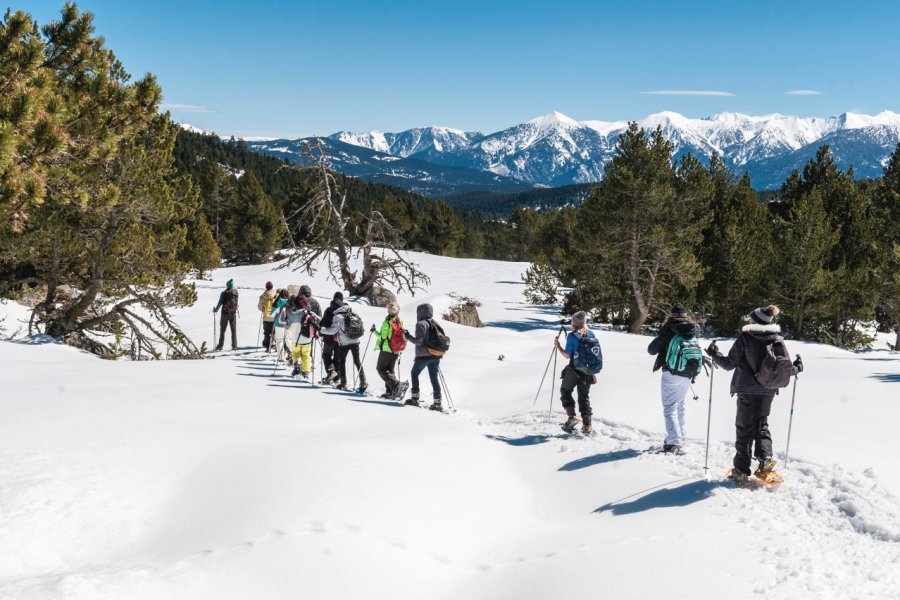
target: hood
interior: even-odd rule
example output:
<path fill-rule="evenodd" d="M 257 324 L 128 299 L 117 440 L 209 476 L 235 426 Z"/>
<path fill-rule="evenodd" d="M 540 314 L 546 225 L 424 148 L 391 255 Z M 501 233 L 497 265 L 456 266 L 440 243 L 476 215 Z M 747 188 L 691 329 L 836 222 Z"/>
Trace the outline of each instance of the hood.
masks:
<path fill-rule="evenodd" d="M 337 300 L 332 300 L 330 304 L 330 307 L 333 311 L 345 305 L 343 303 Z"/>
<path fill-rule="evenodd" d="M 680 318 L 670 319 L 668 324 L 674 333 L 684 338 L 693 337 L 696 333 L 696 327 L 693 323 L 686 319 Z"/>
<path fill-rule="evenodd" d="M 417 306 L 416 312 L 417 318 L 419 321 L 433 318 L 433 307 L 429 304 L 425 303 Z"/>
<path fill-rule="evenodd" d="M 751 323 L 743 327 L 741 331 L 762 342 L 766 343 L 770 343 L 780 338 L 781 330 L 780 326 L 776 324 L 760 325 L 762 324 Z"/>

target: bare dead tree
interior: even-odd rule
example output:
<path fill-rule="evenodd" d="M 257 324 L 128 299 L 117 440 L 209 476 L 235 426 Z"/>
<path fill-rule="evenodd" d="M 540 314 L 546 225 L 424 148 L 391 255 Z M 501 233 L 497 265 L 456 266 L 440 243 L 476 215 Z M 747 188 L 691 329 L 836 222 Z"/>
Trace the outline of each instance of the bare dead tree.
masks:
<path fill-rule="evenodd" d="M 293 250 L 287 264 L 290 268 L 313 274 L 321 261 L 325 262 L 331 279 L 343 285 L 345 290 L 354 295 L 367 295 L 375 285 L 390 285 L 399 291 L 406 290 L 413 294 L 431 281 L 417 266 L 400 253 L 405 244 L 401 231 L 388 222 L 381 212 L 373 209 L 366 215 L 360 215 L 364 227 L 351 226 L 351 219 L 347 211 L 347 193 L 329 166 L 329 161 L 320 140 L 316 139 L 314 143 L 306 145 L 305 153 L 312 166 L 305 168 L 315 173 L 317 183 L 313 194 L 295 211 L 282 219 Z M 354 271 L 352 263 L 361 258 L 362 262 L 361 272 Z M 359 244 L 354 253 L 353 240 Z"/>

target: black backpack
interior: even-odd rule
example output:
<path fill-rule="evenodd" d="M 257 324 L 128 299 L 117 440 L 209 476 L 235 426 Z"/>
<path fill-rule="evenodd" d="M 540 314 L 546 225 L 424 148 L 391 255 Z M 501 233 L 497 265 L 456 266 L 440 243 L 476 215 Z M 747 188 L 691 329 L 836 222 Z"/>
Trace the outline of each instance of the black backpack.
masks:
<path fill-rule="evenodd" d="M 234 315 L 237 313 L 238 305 L 238 292 L 234 288 L 225 290 L 225 299 L 223 305 L 223 313 L 230 315 Z"/>
<path fill-rule="evenodd" d="M 351 339 L 360 339 L 364 334 L 364 325 L 361 317 L 348 308 L 345 314 L 344 321 L 344 332 L 347 337 Z"/>
<path fill-rule="evenodd" d="M 768 389 L 778 389 L 787 387 L 792 376 L 793 366 L 786 348 L 782 341 L 778 340 L 766 346 L 758 368 L 754 375 L 759 384 Z"/>
<path fill-rule="evenodd" d="M 441 326 L 436 323 L 433 319 L 428 319 L 429 326 L 426 336 L 425 345 L 426 349 L 431 356 L 441 357 L 450 349 L 450 339 L 445 333 Z"/>

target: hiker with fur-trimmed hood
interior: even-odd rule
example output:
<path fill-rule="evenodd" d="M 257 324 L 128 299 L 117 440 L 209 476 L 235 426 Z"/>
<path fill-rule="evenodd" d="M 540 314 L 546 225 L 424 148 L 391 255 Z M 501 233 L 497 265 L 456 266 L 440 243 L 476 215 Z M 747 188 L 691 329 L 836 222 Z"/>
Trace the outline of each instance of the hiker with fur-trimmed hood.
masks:
<path fill-rule="evenodd" d="M 720 353 L 714 340 L 706 350 L 717 365 L 726 370 L 735 370 L 731 383 L 731 395 L 737 394 L 736 435 L 733 477 L 746 479 L 750 475 L 752 455 L 758 460 L 757 474 L 766 475 L 774 466 L 772 440 L 768 425 L 768 418 L 773 400 L 778 390 L 764 387 L 757 379 L 758 368 L 771 345 L 776 344 L 781 347 L 784 356 L 788 356 L 779 325 L 773 323 L 780 311 L 776 305 L 755 308 L 749 315 L 750 323 L 743 327 L 726 356 Z M 793 362 L 792 376 L 803 370 L 802 362 L 799 357 Z"/>
<path fill-rule="evenodd" d="M 662 369 L 661 394 L 666 432 L 663 448 L 664 453 L 683 454 L 682 446 L 685 438 L 685 397 L 694 379 L 702 366 L 702 356 L 700 348 L 695 341 L 700 328 L 690 319 L 684 306 L 680 304 L 674 304 L 659 333 L 650 343 L 647 350 L 649 354 L 656 355 L 653 372 Z M 679 354 L 685 347 L 685 341 L 695 350 L 700 362 L 686 369 L 686 365 L 679 365 Z M 674 340 L 678 344 L 678 348 L 671 347 Z M 669 356 L 673 359 L 673 364 L 669 365 Z"/>
<path fill-rule="evenodd" d="M 429 304 L 425 303 L 417 306 L 417 321 L 414 335 L 407 330 L 404 334 L 407 340 L 415 345 L 415 359 L 410 373 L 411 381 L 411 397 L 405 404 L 418 406 L 420 397 L 419 376 L 423 370 L 427 369 L 432 388 L 433 402 L 430 408 L 434 410 L 443 411 L 442 405 L 441 388 L 439 380 L 439 373 L 441 357 L 429 351 L 427 343 L 433 323 L 433 307 Z"/>

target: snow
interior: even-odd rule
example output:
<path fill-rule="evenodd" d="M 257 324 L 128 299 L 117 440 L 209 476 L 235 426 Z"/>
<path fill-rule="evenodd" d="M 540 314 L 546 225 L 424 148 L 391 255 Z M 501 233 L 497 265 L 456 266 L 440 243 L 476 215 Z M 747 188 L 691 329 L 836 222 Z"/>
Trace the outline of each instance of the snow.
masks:
<path fill-rule="evenodd" d="M 442 365 L 458 413 L 446 415 L 296 383 L 264 356 L 249 352 L 200 361 L 110 362 L 43 338 L 0 343 L 3 378 L 0 415 L 0 598 L 130 598 L 581 598 L 595 590 L 613 598 L 729 598 L 898 598 L 900 592 L 900 471 L 896 467 L 900 356 L 884 350 L 853 353 L 818 344 L 788 342 L 791 352 L 802 354 L 806 368 L 798 380 L 789 463 L 782 469 L 787 481 L 779 490 L 736 490 L 720 482 L 732 456 L 734 403 L 728 394 L 729 374 L 715 371 L 711 420 L 710 480 L 702 473 L 709 381 L 704 375 L 694 384 L 699 400 L 687 400 L 688 443 L 683 458 L 648 453 L 663 437 L 658 374 L 650 373 L 649 338 L 598 328 L 606 365 L 591 393 L 599 435 L 590 439 L 562 439 L 555 377 L 548 376 L 537 402 L 535 396 L 558 324 L 556 307 L 525 305 L 520 277 L 527 264 L 455 259 L 415 254 L 433 283 L 414 297 L 401 293 L 402 317 L 410 327 L 418 302 L 432 302 L 438 313 L 452 302 L 451 291 L 480 298 L 483 330 L 443 323 L 453 345 Z M 210 341 L 214 320 L 210 310 L 226 280 L 233 278 L 241 294 L 240 346 L 254 346 L 257 335 L 256 299 L 267 279 L 280 284 L 309 282 L 323 305 L 337 288 L 321 271 L 313 278 L 262 264 L 220 269 L 198 284 L 199 302 L 175 317 L 197 341 Z M 789 387 L 775 400 L 771 422 L 777 454 L 784 451 L 791 396 Z M 23 306 L 0 302 L 4 338 L 28 318 Z M 380 322 L 384 311 L 358 301 L 354 307 L 367 323 Z M 370 347 L 365 364 L 375 393 L 381 391 Z M 405 379 L 411 362 L 407 354 L 400 365 Z"/>

